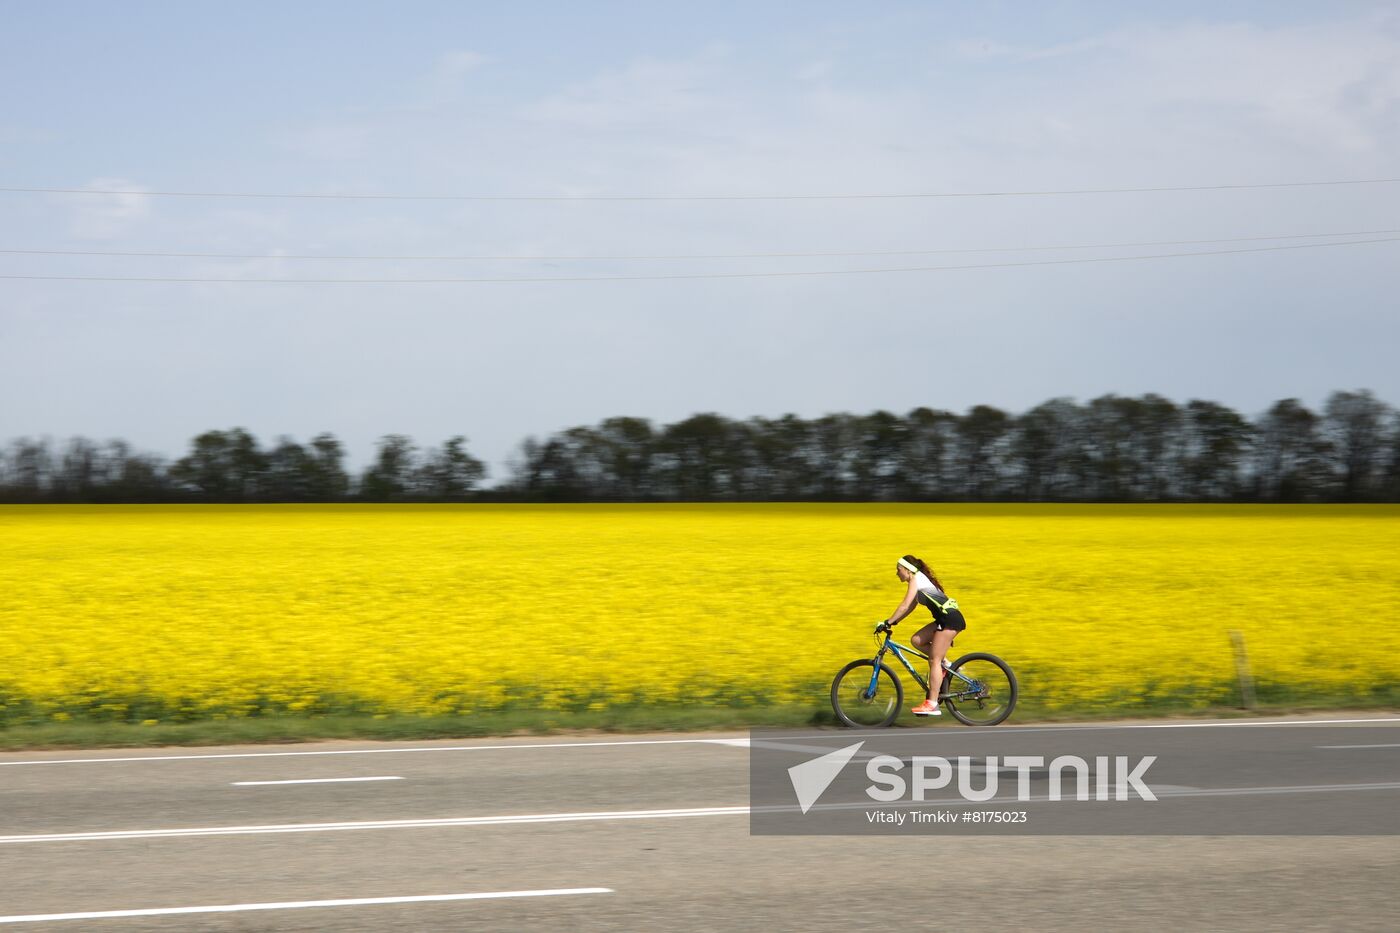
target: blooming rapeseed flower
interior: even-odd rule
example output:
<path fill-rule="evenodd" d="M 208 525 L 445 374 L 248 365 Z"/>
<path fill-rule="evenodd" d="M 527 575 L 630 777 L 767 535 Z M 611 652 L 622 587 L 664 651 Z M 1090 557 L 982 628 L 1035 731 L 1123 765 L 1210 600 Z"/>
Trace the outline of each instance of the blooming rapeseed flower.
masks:
<path fill-rule="evenodd" d="M 847 660 L 872 652 L 870 631 L 901 599 L 893 562 L 910 551 L 930 562 L 970 622 L 951 654 L 987 649 L 1006 658 L 1021 675 L 1023 695 L 1047 709 L 1136 708 L 1168 700 L 1201 705 L 1231 701 L 1236 689 L 1228 630 L 1244 632 L 1262 698 L 1317 695 L 1364 700 L 1400 681 L 1400 510 L 1390 506 L 844 505 L 0 506 L 0 722 L 76 719 L 140 722 L 221 718 L 278 712 L 457 713 L 510 708 L 577 710 L 636 704 L 823 705 L 832 674 Z M 907 637 L 925 618 L 918 609 L 898 632 Z"/>

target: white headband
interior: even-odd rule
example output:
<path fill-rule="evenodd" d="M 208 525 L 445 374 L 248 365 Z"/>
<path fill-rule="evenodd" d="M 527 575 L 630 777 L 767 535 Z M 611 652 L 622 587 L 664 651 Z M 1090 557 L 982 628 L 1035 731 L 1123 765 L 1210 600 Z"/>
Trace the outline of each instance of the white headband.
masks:
<path fill-rule="evenodd" d="M 918 568 L 903 558 L 902 556 L 898 561 L 898 565 L 903 567 L 908 570 L 915 573 L 920 572 Z"/>

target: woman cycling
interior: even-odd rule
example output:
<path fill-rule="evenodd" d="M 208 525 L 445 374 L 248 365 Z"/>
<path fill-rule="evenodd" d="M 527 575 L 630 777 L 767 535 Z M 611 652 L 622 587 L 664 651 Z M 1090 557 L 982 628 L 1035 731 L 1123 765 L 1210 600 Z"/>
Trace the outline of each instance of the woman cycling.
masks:
<path fill-rule="evenodd" d="M 906 617 L 917 603 L 923 603 L 930 611 L 934 620 L 914 634 L 911 639 L 913 646 L 928 655 L 930 664 L 929 695 L 922 704 L 912 709 L 913 714 L 919 716 L 942 715 L 936 699 L 943 679 L 942 663 L 946 653 L 957 633 L 965 629 L 966 623 L 956 601 L 947 595 L 931 568 L 923 561 L 911 555 L 906 555 L 898 560 L 896 571 L 899 579 L 907 584 L 906 594 L 896 610 L 886 622 L 891 627 Z"/>

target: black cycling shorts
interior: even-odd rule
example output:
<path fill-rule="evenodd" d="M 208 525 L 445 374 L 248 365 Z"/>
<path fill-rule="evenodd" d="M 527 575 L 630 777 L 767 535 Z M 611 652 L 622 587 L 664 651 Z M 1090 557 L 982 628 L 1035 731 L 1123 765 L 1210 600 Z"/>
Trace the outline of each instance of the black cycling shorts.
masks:
<path fill-rule="evenodd" d="M 919 630 L 917 634 L 930 641 L 935 631 L 949 630 L 960 632 L 965 630 L 966 622 L 960 610 L 950 610 L 945 612 L 942 619 L 931 622 Z"/>

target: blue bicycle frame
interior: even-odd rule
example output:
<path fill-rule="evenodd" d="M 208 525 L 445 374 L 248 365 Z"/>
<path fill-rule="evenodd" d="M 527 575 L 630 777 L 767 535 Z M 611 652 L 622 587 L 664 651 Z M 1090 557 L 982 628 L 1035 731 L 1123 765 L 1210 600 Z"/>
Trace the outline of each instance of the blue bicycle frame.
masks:
<path fill-rule="evenodd" d="M 906 655 L 909 654 L 928 662 L 928 655 L 911 646 L 893 642 L 891 632 L 886 630 L 884 640 L 874 659 L 871 679 L 867 689 L 867 695 L 873 697 L 876 691 L 881 662 L 886 653 L 892 651 L 905 669 L 921 687 L 926 695 L 929 690 L 929 684 L 914 668 Z M 981 685 L 950 667 L 950 663 L 945 656 L 943 663 L 944 677 L 940 694 L 940 698 L 958 699 L 970 694 L 975 697 L 981 689 Z M 953 678 L 960 680 L 965 686 L 954 693 L 949 688 Z"/>

